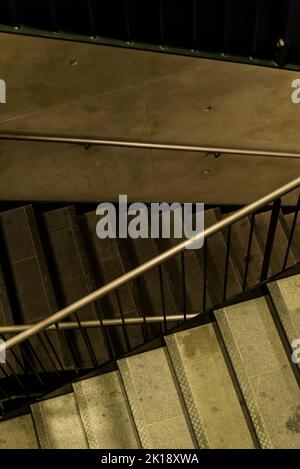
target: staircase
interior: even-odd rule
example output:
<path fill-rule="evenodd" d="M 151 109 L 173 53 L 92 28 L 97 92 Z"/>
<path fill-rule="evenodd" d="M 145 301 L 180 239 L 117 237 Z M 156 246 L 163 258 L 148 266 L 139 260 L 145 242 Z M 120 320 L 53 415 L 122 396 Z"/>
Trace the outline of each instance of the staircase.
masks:
<path fill-rule="evenodd" d="M 219 232 L 210 238 L 203 249 L 185 251 L 184 256 L 174 258 L 83 309 L 71 319 L 79 326 L 71 330 L 58 329 L 47 333 L 45 337 L 36 336 L 22 346 L 8 352 L 6 365 L 0 367 L 0 391 L 5 395 L 12 382 L 31 375 L 45 378 L 53 372 L 72 373 L 72 389 L 55 396 L 47 396 L 32 403 L 28 413 L 0 422 L 0 448 L 300 448 L 300 412 L 299 367 L 291 362 L 291 343 L 300 336 L 300 274 L 271 281 L 267 285 L 268 291 L 249 300 L 229 305 L 223 302 L 259 283 L 272 212 L 266 211 L 256 215 L 257 221 L 246 218 L 234 224 L 229 232 Z M 31 204 L 0 213 L 0 231 L 2 250 L 0 254 L 0 325 L 32 324 L 47 316 L 176 244 L 176 239 L 100 240 L 96 238 L 96 212 L 77 214 L 74 206 L 36 212 Z M 146 316 L 200 313 L 211 308 L 211 322 L 201 325 L 185 323 L 185 329 L 173 333 L 169 330 L 178 323 L 167 322 L 159 347 L 155 344 L 142 351 L 139 347 L 152 338 L 162 335 L 162 325 L 148 324 L 87 329 L 81 325 L 81 321 L 108 318 L 137 318 Z M 294 215 L 281 213 L 274 234 L 274 243 L 268 267 L 268 277 L 281 273 Z M 298 237 L 300 224 L 296 224 L 286 267 L 295 266 L 299 261 Z M 113 370 L 83 379 L 84 374 L 112 360 L 116 363 Z M 223 218 L 219 209 L 208 209 L 205 213 L 206 227 Z M 253 231 L 250 256 L 248 239 Z"/>
<path fill-rule="evenodd" d="M 300 448 L 300 401 L 299 378 L 291 366 L 291 358 L 284 346 L 283 331 L 290 340 L 300 337 L 300 274 L 269 283 L 270 296 L 253 299 L 214 311 L 214 322 L 194 327 L 165 336 L 165 346 L 119 359 L 115 370 L 73 383 L 73 392 L 39 401 L 31 405 L 31 412 L 0 423 L 0 448 L 203 448 Z M 272 311 L 270 297 L 275 304 L 276 312 Z"/>

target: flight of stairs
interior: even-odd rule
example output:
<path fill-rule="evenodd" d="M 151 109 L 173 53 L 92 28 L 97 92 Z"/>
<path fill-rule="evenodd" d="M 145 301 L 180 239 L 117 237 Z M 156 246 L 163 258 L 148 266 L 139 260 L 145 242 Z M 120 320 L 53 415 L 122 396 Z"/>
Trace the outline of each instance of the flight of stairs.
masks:
<path fill-rule="evenodd" d="M 300 338 L 300 274 L 268 283 L 269 294 L 214 311 L 214 321 L 205 325 L 195 326 L 164 336 L 166 345 L 120 359 L 115 370 L 73 382 L 73 392 L 38 401 L 31 405 L 31 412 L 0 423 L 0 448 L 186 448 L 300 448 L 300 407 L 299 368 L 292 366 L 291 349 L 286 347 L 285 338 L 291 343 L 295 338 Z"/>

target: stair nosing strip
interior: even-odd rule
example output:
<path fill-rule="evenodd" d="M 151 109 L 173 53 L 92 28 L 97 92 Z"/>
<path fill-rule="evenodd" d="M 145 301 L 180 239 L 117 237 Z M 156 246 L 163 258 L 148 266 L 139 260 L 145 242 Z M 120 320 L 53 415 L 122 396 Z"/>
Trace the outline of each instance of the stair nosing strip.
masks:
<path fill-rule="evenodd" d="M 247 406 L 255 431 L 262 449 L 273 449 L 271 439 L 265 426 L 263 417 L 260 413 L 256 402 L 255 395 L 244 366 L 233 334 L 230 328 L 229 322 L 224 308 L 215 311 L 215 316 L 223 338 L 229 356 Z"/>
<path fill-rule="evenodd" d="M 208 449 L 209 445 L 201 418 L 197 408 L 193 394 L 190 386 L 188 380 L 183 363 L 181 359 L 176 340 L 173 334 L 165 337 L 165 341 L 167 346 L 176 377 L 179 384 L 185 405 L 199 448 L 204 449 Z"/>
<path fill-rule="evenodd" d="M 51 443 L 51 439 L 49 434 L 47 431 L 47 426 L 44 417 L 43 413 L 42 404 L 41 402 L 37 402 L 31 406 L 31 412 L 34 424 L 36 431 L 37 438 L 41 449 L 49 449 L 52 447 Z"/>
<path fill-rule="evenodd" d="M 121 377 L 130 407 L 135 424 L 138 436 L 140 440 L 141 445 L 143 449 L 151 449 L 150 438 L 149 434 L 146 427 L 144 423 L 143 413 L 140 405 L 138 396 L 131 373 L 129 365 L 126 358 L 117 361 Z"/>
<path fill-rule="evenodd" d="M 80 381 L 72 385 L 78 410 L 79 415 L 82 422 L 88 445 L 90 449 L 98 449 L 98 441 L 91 424 L 90 418 L 88 410 L 88 405 L 87 400 L 85 395 L 83 383 Z"/>

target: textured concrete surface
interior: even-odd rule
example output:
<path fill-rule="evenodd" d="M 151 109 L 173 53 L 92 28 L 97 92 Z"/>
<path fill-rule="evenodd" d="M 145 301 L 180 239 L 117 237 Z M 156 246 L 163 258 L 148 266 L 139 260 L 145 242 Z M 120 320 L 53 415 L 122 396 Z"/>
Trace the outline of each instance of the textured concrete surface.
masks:
<path fill-rule="evenodd" d="M 271 253 L 269 269 L 269 275 L 274 275 L 279 273 L 282 271 L 286 253 L 288 245 L 288 239 L 282 226 L 279 219 L 277 224 L 273 243 L 273 247 Z M 255 216 L 255 225 L 254 230 L 256 234 L 258 241 L 263 252 L 265 252 L 265 250 L 270 222 L 271 218 L 271 211 L 267 211 L 269 212 L 260 213 Z M 293 250 L 291 248 L 289 251 L 286 267 L 287 268 L 297 263 Z"/>
<path fill-rule="evenodd" d="M 71 393 L 44 401 L 33 404 L 31 407 L 33 417 L 39 440 L 41 449 L 83 449 L 88 447 L 84 430 L 77 406 L 75 396 Z"/>
<path fill-rule="evenodd" d="M 238 304 L 216 311 L 216 317 L 232 362 L 255 427 L 259 441 L 262 447 L 287 448 L 300 448 L 300 429 L 299 425 L 300 407 L 300 391 L 272 318 L 266 302 L 264 298 L 257 299 Z"/>
<path fill-rule="evenodd" d="M 73 384 L 74 391 L 90 448 L 118 448 L 123 449 L 138 448 L 139 444 L 128 405 L 126 395 L 123 389 L 119 372 L 116 371 L 78 382 Z"/>
<path fill-rule="evenodd" d="M 171 335 L 165 338 L 176 373 L 192 424 L 196 430 L 201 425 L 203 434 L 200 434 L 198 443 L 203 445 L 204 437 L 209 448 L 253 448 L 253 442 L 237 395 L 223 356 L 213 324 L 208 324 Z"/>
<path fill-rule="evenodd" d="M 7 103 L 0 106 L 0 130 L 5 131 L 23 131 L 68 134 L 170 142 L 275 149 L 297 150 L 300 142 L 296 124 L 299 117 L 300 107 L 291 102 L 291 82 L 299 76 L 296 72 L 148 52 L 12 35 L 1 33 L 0 38 L 1 53 L 0 62 L 1 78 L 7 82 Z M 300 161 L 259 157 L 223 156 L 216 159 L 213 155 L 109 148 L 90 148 L 87 152 L 82 146 L 4 142 L 0 143 L 1 199 L 78 200 L 92 201 L 105 200 L 116 200 L 119 193 L 128 193 L 130 200 L 181 200 L 204 201 L 208 203 L 242 203 L 249 201 L 290 180 L 299 172 Z"/>
<path fill-rule="evenodd" d="M 161 348 L 155 350 L 137 355 L 118 361 L 119 367 L 126 391 L 141 443 L 142 447 L 147 448 L 194 448 L 194 443 L 190 431 L 187 424 L 187 419 L 183 409 L 183 405 L 171 371 L 170 365 L 165 348 Z"/>
<path fill-rule="evenodd" d="M 74 206 L 68 206 L 56 210 L 48 211 L 43 214 L 44 230 L 44 248 L 48 255 L 48 262 L 50 271 L 56 291 L 56 295 L 58 300 L 58 307 L 62 308 L 76 301 L 96 289 L 85 247 L 80 231 Z M 99 329 L 92 329 L 86 332 L 78 331 L 72 331 L 70 335 L 75 343 L 80 358 L 81 366 L 86 367 L 92 367 L 93 363 L 87 342 L 88 340 L 93 345 L 94 355 L 94 361 L 99 364 L 106 362 L 109 357 L 103 331 Z M 81 310 L 77 315 L 73 315 L 74 320 L 77 317 L 82 320 L 98 320 L 97 309 L 98 304 L 92 303 Z"/>
<path fill-rule="evenodd" d="M 28 414 L 11 419 L 0 423 L 0 449 L 36 449 L 39 447 L 33 423 L 31 415 Z"/>
<path fill-rule="evenodd" d="M 300 275 L 297 275 L 285 278 L 278 281 L 269 283 L 268 286 L 283 326 L 287 335 L 290 345 L 296 339 L 300 339 Z"/>

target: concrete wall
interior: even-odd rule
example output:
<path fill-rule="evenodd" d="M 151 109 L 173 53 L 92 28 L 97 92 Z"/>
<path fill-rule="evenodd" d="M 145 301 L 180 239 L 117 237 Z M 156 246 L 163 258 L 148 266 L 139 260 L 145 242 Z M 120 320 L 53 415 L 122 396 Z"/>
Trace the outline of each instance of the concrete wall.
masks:
<path fill-rule="evenodd" d="M 230 63 L 103 46 L 0 34 L 0 78 L 7 82 L 7 104 L 0 104 L 0 131 L 24 131 L 28 132 L 159 141 L 164 142 L 300 151 L 300 133 L 298 129 L 300 106 L 291 102 L 291 80 L 300 77 L 299 73 Z M 239 156 L 222 156 L 216 160 L 212 155 L 202 154 L 95 147 L 88 149 L 73 145 L 43 144 L 0 141 L 0 200 L 26 200 L 87 201 L 116 200 L 119 193 L 127 193 L 131 200 L 159 201 L 164 200 L 196 201 L 210 203 L 244 203 L 250 201 L 299 175 L 300 160 Z"/>

